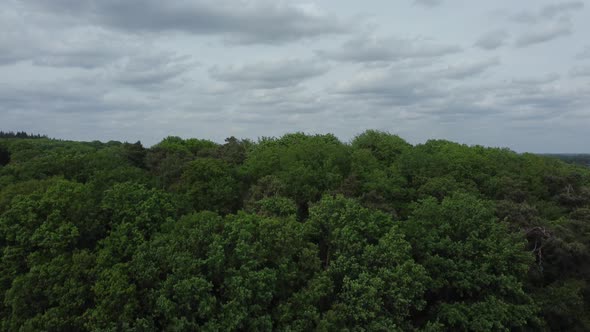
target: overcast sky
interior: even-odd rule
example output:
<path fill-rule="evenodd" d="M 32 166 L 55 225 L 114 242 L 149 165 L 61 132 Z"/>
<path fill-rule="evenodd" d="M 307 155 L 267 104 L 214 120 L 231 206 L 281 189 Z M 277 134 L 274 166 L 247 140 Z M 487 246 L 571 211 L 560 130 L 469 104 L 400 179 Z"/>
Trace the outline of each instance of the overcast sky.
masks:
<path fill-rule="evenodd" d="M 495 1 L 451 0 L 320 0 L 315 1 L 245 0 L 2 0 L 0 7 L 0 130 L 23 130 L 65 139 L 140 141 L 149 146 L 169 135 L 204 138 L 220 141 L 229 136 L 252 138 L 281 135 L 288 132 L 333 133 L 346 142 L 366 129 L 381 129 L 398 135 L 415 144 L 434 137 L 470 144 L 507 147 L 520 152 L 590 152 L 590 1 L 499 0 Z"/>

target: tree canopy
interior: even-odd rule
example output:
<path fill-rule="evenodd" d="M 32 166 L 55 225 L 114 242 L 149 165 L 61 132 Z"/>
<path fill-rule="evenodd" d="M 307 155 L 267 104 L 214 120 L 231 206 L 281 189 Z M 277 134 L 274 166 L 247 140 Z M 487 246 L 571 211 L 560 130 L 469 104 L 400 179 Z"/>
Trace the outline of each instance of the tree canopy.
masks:
<path fill-rule="evenodd" d="M 253 141 L 230 137 L 222 143 L 171 136 L 148 148 L 141 143 L 61 141 L 24 133 L 0 133 L 0 331 L 590 331 L 590 169 L 581 164 L 565 163 L 553 157 L 433 140 L 415 146 L 390 133 L 369 130 L 344 143 L 333 135 L 292 134 Z"/>

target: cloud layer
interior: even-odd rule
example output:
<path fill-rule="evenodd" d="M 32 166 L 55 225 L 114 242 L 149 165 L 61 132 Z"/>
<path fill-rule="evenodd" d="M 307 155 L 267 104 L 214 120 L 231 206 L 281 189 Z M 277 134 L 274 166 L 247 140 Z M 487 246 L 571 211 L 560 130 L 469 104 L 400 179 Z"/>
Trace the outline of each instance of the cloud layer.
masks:
<path fill-rule="evenodd" d="M 406 59 L 429 58 L 434 58 L 446 55 L 460 52 L 461 48 L 456 45 L 451 45 L 433 42 L 432 41 L 416 39 L 403 39 L 392 37 L 382 38 L 362 36 L 346 41 L 340 48 L 333 50 L 316 52 L 321 56 L 330 59 L 339 61 L 360 62 L 385 62 L 402 60 Z"/>
<path fill-rule="evenodd" d="M 173 1 L 139 0 L 6 0 L 0 10 L 0 130 L 28 130 L 62 138 L 142 141 L 149 145 L 168 135 L 203 137 L 221 141 L 227 136 L 251 137 L 281 135 L 289 131 L 332 132 L 345 140 L 369 127 L 394 132 L 415 143 L 434 137 L 456 140 L 466 143 L 506 146 L 522 151 L 587 151 L 585 139 L 590 117 L 590 49 L 585 32 L 590 29 L 590 17 L 583 1 L 500 1 L 481 4 L 436 0 L 378 1 L 362 5 L 356 1 L 272 0 L 195 0 Z"/>
<path fill-rule="evenodd" d="M 164 1 L 152 0 L 58 0 L 54 1 L 32 0 L 36 7 L 60 15 L 66 14 L 69 19 L 80 24 L 88 22 L 105 27 L 119 29 L 126 32 L 141 33 L 145 32 L 158 33 L 176 31 L 199 35 L 218 35 L 226 37 L 228 41 L 239 43 L 281 43 L 330 34 L 340 34 L 346 32 L 349 28 L 346 21 L 323 13 L 318 7 L 312 6 L 294 5 L 286 1 L 242 1 L 238 2 L 227 0 Z"/>

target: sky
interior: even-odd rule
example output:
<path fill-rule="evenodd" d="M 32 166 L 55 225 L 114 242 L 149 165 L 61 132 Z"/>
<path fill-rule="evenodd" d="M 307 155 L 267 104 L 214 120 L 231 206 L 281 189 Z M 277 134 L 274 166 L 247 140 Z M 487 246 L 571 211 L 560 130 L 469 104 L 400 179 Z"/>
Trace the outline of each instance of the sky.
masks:
<path fill-rule="evenodd" d="M 445 139 L 467 144 L 510 148 L 518 152 L 590 152 L 590 37 L 590 1 L 499 0 L 495 1 L 452 0 L 326 0 L 308 1 L 290 0 L 2 0 L 0 7 L 0 130 L 27 131 L 62 139 L 141 142 L 149 147 L 167 136 L 206 138 L 220 142 L 230 136 L 255 139 L 293 132 L 332 133 L 346 142 L 369 128 L 397 134 L 415 145 L 430 139 Z"/>

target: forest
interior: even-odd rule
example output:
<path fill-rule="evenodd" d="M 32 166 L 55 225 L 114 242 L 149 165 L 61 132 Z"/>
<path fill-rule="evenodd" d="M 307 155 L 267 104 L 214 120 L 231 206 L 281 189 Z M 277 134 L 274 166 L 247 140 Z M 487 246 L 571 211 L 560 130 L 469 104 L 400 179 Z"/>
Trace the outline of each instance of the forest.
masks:
<path fill-rule="evenodd" d="M 252 140 L 230 137 L 220 144 L 209 140 L 168 137 L 150 148 L 139 143 L 67 141 L 20 133 L 5 133 L 0 139 L 0 331 L 590 331 L 590 168 L 539 155 L 436 140 L 414 145 L 391 133 L 369 130 L 344 143 L 333 135 L 289 134 Z"/>
<path fill-rule="evenodd" d="M 565 162 L 590 167 L 590 154 L 547 154 L 547 156 L 557 158 Z"/>

